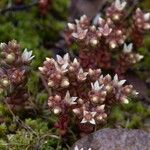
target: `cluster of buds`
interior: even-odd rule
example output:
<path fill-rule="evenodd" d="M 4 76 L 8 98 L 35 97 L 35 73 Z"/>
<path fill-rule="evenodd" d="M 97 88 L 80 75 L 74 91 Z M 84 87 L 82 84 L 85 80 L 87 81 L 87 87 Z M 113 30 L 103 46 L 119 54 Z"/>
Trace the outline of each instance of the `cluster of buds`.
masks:
<path fill-rule="evenodd" d="M 132 85 L 124 85 L 125 80 L 119 80 L 117 74 L 112 78 L 109 74 L 105 76 L 101 75 L 101 69 L 89 69 L 88 71 L 84 71 L 80 64 L 76 58 L 72 61 L 68 54 L 65 54 L 64 57 L 57 55 L 57 59 L 55 60 L 52 58 L 46 58 L 46 61 L 44 61 L 43 67 L 38 67 L 41 73 L 47 82 L 47 84 L 51 90 L 52 95 L 50 95 L 48 101 L 48 105 L 51 110 L 55 115 L 59 115 L 59 120 L 57 124 L 58 128 L 65 133 L 68 125 L 69 119 L 72 119 L 72 115 L 76 116 L 78 124 L 91 125 L 98 125 L 105 121 L 110 111 L 112 105 L 116 103 L 128 103 L 128 96 L 132 96 L 137 94 Z"/>
<path fill-rule="evenodd" d="M 115 0 L 110 7 L 106 8 L 106 10 L 102 16 L 98 17 L 94 20 L 92 24 L 91 23 L 87 16 L 83 15 L 79 20 L 75 19 L 75 23 L 68 23 L 67 40 L 74 41 L 76 42 L 79 52 L 79 56 L 81 64 L 83 68 L 87 68 L 92 67 L 90 68 L 96 69 L 95 68 L 110 69 L 116 73 L 120 76 L 124 72 L 131 67 L 131 64 L 134 64 L 139 61 L 144 57 L 137 53 L 137 49 L 142 45 L 143 41 L 143 36 L 145 32 L 150 28 L 150 13 L 144 13 L 141 9 L 137 8 L 133 13 L 129 19 L 126 15 L 127 4 L 125 1 L 121 2 L 120 0 Z M 132 43 L 132 47 L 134 47 L 134 51 L 126 52 L 125 48 L 128 43 Z M 122 65 L 121 72 L 115 72 L 115 71 L 119 69 L 114 69 L 116 65 L 117 67 L 121 63 L 126 63 L 126 66 Z M 130 62 L 126 61 L 130 56 Z"/>
<path fill-rule="evenodd" d="M 6 93 L 5 96 L 5 102 L 7 102 L 9 104 L 10 108 L 18 109 L 23 106 L 23 103 L 27 100 L 28 96 L 25 86 L 27 82 L 27 74 L 29 70 L 29 66 L 31 61 L 34 57 L 33 55 L 32 57 L 32 51 L 30 51 L 28 52 L 26 48 L 23 53 L 21 53 L 20 46 L 15 40 L 11 41 L 7 43 L 9 44 L 3 43 L 0 44 L 1 54 L 2 60 L 1 58 L 0 79 L 0 92 L 3 93 L 3 92 Z"/>

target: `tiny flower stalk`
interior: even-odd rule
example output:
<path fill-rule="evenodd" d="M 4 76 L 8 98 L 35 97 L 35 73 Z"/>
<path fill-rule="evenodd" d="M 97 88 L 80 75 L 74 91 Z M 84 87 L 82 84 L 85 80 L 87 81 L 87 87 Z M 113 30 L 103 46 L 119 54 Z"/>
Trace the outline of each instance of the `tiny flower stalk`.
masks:
<path fill-rule="evenodd" d="M 107 116 L 108 116 L 112 106 L 120 103 L 127 104 L 129 96 L 137 95 L 132 85 L 125 85 L 126 80 L 120 80 L 117 74 L 112 78 L 109 74 L 104 77 L 101 73 L 101 69 L 93 69 L 89 68 L 87 72 L 82 67 L 80 63 L 76 58 L 72 61 L 68 54 L 65 54 L 64 57 L 57 55 L 57 59 L 55 60 L 52 58 L 47 58 L 44 62 L 42 67 L 39 67 L 39 69 L 51 91 L 51 95 L 49 97 L 48 101 L 48 105 L 50 109 L 54 114 L 58 116 L 58 122 L 56 122 L 55 127 L 58 128 L 62 136 L 66 134 L 72 118 L 76 118 L 76 121 L 72 121 L 80 128 L 81 132 L 88 133 L 93 131 L 94 127 L 100 125 L 107 120 Z M 60 69 L 65 65 L 65 71 Z M 131 46 L 127 47 L 130 48 Z"/>
<path fill-rule="evenodd" d="M 76 19 L 74 23 L 68 23 L 68 27 L 65 36 L 69 38 L 65 41 L 68 43 L 68 41 L 76 43 L 79 56 L 79 60 L 81 65 L 85 70 L 90 68 L 95 69 L 100 68 L 107 71 L 113 71 L 113 73 L 123 77 L 126 71 L 143 58 L 137 51 L 143 44 L 143 40 L 146 33 L 150 28 L 150 13 L 145 12 L 138 8 L 134 10 L 130 16 L 126 18 L 126 13 L 129 7 L 127 2 L 123 0 L 116 0 L 102 12 L 103 15 L 96 17 L 96 21 L 94 20 L 92 24 L 87 16 L 83 15 L 79 20 Z"/>
<path fill-rule="evenodd" d="M 25 103 L 28 99 L 28 94 L 27 90 L 25 86 L 27 82 L 28 73 L 30 64 L 34 56 L 32 56 L 32 51 L 27 51 L 27 49 L 26 48 L 22 54 L 21 50 L 20 45 L 14 40 L 11 41 L 7 43 L 9 44 L 3 43 L 1 43 L 0 46 L 2 59 L 1 59 L 0 78 L 0 89 L 2 89 L 1 91 L 6 93 L 5 96 L 4 100 L 10 108 L 11 109 L 15 111 L 20 110 L 22 109 Z"/>

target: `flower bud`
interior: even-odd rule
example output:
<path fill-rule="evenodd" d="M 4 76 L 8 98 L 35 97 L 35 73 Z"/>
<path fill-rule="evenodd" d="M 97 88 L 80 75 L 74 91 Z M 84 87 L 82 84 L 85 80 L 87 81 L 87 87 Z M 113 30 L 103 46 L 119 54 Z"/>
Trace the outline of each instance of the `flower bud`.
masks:
<path fill-rule="evenodd" d="M 75 108 L 74 110 L 73 108 L 73 112 L 77 115 L 80 115 L 81 113 L 81 112 L 79 108 Z"/>
<path fill-rule="evenodd" d="M 111 49 L 113 49 L 117 47 L 116 42 L 112 41 L 109 43 Z"/>
<path fill-rule="evenodd" d="M 80 98 L 76 101 L 80 104 L 83 104 L 84 103 L 83 99 Z"/>
<path fill-rule="evenodd" d="M 61 87 L 65 88 L 69 86 L 70 84 L 68 80 L 69 79 L 63 79 L 61 83 Z"/>
<path fill-rule="evenodd" d="M 59 107 L 55 107 L 53 110 L 54 114 L 58 115 L 59 114 L 61 113 L 61 108 Z"/>
<path fill-rule="evenodd" d="M 103 117 L 100 115 L 99 114 L 96 118 L 97 121 L 102 121 Z"/>
<path fill-rule="evenodd" d="M 96 39 L 91 39 L 90 42 L 91 46 L 95 47 L 98 43 L 98 40 Z"/>
<path fill-rule="evenodd" d="M 98 106 L 97 107 L 97 111 L 99 112 L 103 112 L 105 107 L 105 104 L 102 105 Z"/>
<path fill-rule="evenodd" d="M 91 99 L 92 102 L 94 103 L 98 103 L 99 101 L 99 97 L 97 96 L 93 96 Z"/>
<path fill-rule="evenodd" d="M 61 96 L 57 95 L 55 95 L 54 100 L 56 101 L 60 101 L 61 100 Z"/>
<path fill-rule="evenodd" d="M 101 94 L 102 97 L 104 97 L 108 94 L 107 93 L 106 91 L 102 91 Z"/>
<path fill-rule="evenodd" d="M 129 101 L 126 97 L 122 97 L 121 99 L 122 103 L 127 104 L 129 103 Z"/>
<path fill-rule="evenodd" d="M 116 21 L 120 20 L 120 15 L 118 14 L 114 14 L 112 18 L 115 22 Z"/>
<path fill-rule="evenodd" d="M 8 87 L 10 83 L 8 79 L 6 78 L 5 78 L 1 80 L 1 82 L 4 87 Z"/>
<path fill-rule="evenodd" d="M 54 81 L 50 80 L 49 79 L 48 86 L 50 87 L 54 87 L 55 86 Z"/>
<path fill-rule="evenodd" d="M 15 55 L 12 53 L 8 54 L 6 56 L 6 61 L 9 63 L 11 63 L 15 61 Z"/>
<path fill-rule="evenodd" d="M 48 106 L 51 107 L 53 107 L 53 102 L 49 100 L 48 102 Z"/>

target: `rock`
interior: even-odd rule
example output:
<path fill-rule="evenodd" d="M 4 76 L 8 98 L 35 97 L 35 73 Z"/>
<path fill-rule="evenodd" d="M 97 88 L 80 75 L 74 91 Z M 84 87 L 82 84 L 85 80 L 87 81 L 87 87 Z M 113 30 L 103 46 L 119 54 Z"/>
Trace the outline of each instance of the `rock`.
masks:
<path fill-rule="evenodd" d="M 76 145 L 80 148 L 84 148 L 84 150 L 88 150 L 88 148 L 91 148 L 91 150 L 150 150 L 150 132 L 147 132 L 142 130 L 134 129 L 136 130 L 120 129 L 103 129 L 84 137 L 78 141 L 74 144 L 71 150 L 74 150 L 74 148 Z"/>

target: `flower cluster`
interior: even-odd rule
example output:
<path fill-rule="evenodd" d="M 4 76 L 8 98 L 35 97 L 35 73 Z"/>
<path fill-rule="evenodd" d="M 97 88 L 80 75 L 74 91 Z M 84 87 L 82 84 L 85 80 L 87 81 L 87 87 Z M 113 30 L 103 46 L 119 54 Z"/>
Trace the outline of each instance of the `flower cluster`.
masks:
<path fill-rule="evenodd" d="M 148 29 L 150 29 L 150 13 L 145 13 L 138 7 L 134 13 L 128 18 L 126 15 L 126 7 L 127 3 L 119 0 L 115 0 L 110 7 L 106 8 L 105 13 L 101 16 L 95 20 L 94 20 L 92 25 L 86 15 L 81 16 L 80 20 L 76 19 L 74 23 L 68 23 L 68 29 L 67 33 L 68 41 L 75 41 L 77 45 L 79 52 L 79 56 L 81 64 L 83 68 L 91 68 L 95 69 L 96 68 L 109 69 L 116 73 L 120 76 L 124 74 L 131 66 L 140 61 L 144 57 L 137 53 L 137 49 L 142 45 L 143 41 L 143 36 Z"/>
<path fill-rule="evenodd" d="M 65 54 L 64 57 L 57 55 L 57 60 L 50 58 L 46 58 L 42 67 L 39 67 L 39 69 L 44 78 L 47 82 L 47 84 L 51 89 L 51 93 L 52 93 L 49 97 L 48 101 L 48 105 L 51 110 L 54 114 L 59 115 L 59 120 L 56 124 L 56 127 L 63 131 L 60 133 L 65 133 L 67 127 L 72 115 L 76 116 L 77 120 L 77 123 L 87 125 L 91 124 L 92 125 L 100 124 L 105 121 L 110 111 L 112 105 L 116 103 L 128 103 L 128 96 L 132 96 L 137 94 L 132 85 L 124 85 L 126 80 L 119 80 L 116 74 L 113 79 L 109 74 L 104 77 L 101 73 L 101 69 L 90 69 L 85 72 L 76 58 L 72 62 L 69 54 Z"/>
<path fill-rule="evenodd" d="M 0 78 L 0 93 L 6 92 L 5 102 L 7 102 L 12 109 L 19 109 L 27 99 L 28 97 L 27 91 L 25 87 L 25 86 L 27 82 L 27 73 L 29 69 L 29 65 L 34 56 L 32 56 L 32 51 L 30 51 L 28 52 L 26 48 L 23 53 L 21 53 L 20 46 L 15 40 L 11 41 L 7 44 L 6 43 L 2 43 L 0 44 L 1 54 L 2 59 L 1 59 Z"/>

